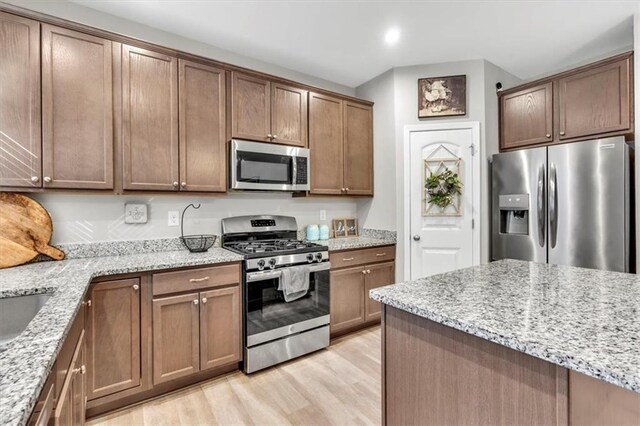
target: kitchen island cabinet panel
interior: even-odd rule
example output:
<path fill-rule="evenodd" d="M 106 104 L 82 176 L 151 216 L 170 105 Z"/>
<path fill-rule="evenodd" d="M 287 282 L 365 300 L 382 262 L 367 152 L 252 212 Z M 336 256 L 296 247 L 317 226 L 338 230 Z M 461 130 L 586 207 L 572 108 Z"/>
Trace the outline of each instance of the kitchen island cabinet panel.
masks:
<path fill-rule="evenodd" d="M 122 45 L 122 126 L 123 172 L 123 189 L 129 190 L 179 191 L 178 134 L 178 97 L 177 58 L 132 46 Z"/>
<path fill-rule="evenodd" d="M 41 106 L 40 41 L 40 24 L 36 21 L 5 13 L 0 11 L 0 94 L 0 166 L 0 186 L 37 188 L 42 186 L 41 169 Z"/>
<path fill-rule="evenodd" d="M 42 25 L 42 36 L 43 171 L 45 188 L 102 189 L 113 189 L 113 139 L 112 62 L 111 41 L 49 25 Z"/>
<path fill-rule="evenodd" d="M 141 380 L 141 355 L 140 278 L 133 278 L 96 283 L 91 289 L 87 303 L 87 333 L 88 399 L 90 400 L 140 386 Z"/>

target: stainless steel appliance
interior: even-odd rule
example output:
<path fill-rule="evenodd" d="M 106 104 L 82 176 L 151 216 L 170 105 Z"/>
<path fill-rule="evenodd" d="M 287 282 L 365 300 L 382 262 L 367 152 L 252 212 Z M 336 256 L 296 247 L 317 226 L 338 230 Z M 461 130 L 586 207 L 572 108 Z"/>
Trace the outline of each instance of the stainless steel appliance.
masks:
<path fill-rule="evenodd" d="M 310 190 L 309 177 L 309 149 L 280 145 L 239 140 L 231 140 L 230 145 L 230 188 L 241 190 L 301 191 Z"/>
<path fill-rule="evenodd" d="M 632 235 L 631 216 L 632 203 L 631 160 L 629 148 L 623 137 L 611 138 L 522 150 L 494 155 L 492 169 L 492 260 L 508 258 L 609 270 L 630 272 L 635 269 L 631 254 Z"/>
<path fill-rule="evenodd" d="M 286 216 L 243 216 L 222 219 L 222 247 L 244 255 L 243 270 L 244 371 L 250 373 L 329 346 L 329 317 L 330 266 L 328 248 L 318 244 L 297 240 L 297 223 L 295 218 Z M 308 279 L 308 289 L 303 296 L 293 300 L 286 301 L 281 281 L 286 273 L 292 276 L 292 269 L 307 275 L 300 279 Z"/>

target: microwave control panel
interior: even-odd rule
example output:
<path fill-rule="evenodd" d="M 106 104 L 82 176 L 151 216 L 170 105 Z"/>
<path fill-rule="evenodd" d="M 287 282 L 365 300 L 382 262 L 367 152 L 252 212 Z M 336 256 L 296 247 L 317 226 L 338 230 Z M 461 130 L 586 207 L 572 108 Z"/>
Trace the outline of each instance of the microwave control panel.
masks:
<path fill-rule="evenodd" d="M 308 181 L 308 174 L 307 157 L 295 157 L 297 172 L 296 180 L 295 184 L 306 184 Z"/>

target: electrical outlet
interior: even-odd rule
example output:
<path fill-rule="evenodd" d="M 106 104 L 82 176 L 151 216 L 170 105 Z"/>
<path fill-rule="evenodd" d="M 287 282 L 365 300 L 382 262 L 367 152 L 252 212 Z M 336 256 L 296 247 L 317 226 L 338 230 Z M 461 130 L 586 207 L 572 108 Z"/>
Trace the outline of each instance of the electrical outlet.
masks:
<path fill-rule="evenodd" d="M 168 226 L 179 226 L 179 212 L 177 211 L 169 211 L 168 214 Z"/>
<path fill-rule="evenodd" d="M 326 210 L 320 210 L 319 217 L 320 220 L 326 220 Z"/>

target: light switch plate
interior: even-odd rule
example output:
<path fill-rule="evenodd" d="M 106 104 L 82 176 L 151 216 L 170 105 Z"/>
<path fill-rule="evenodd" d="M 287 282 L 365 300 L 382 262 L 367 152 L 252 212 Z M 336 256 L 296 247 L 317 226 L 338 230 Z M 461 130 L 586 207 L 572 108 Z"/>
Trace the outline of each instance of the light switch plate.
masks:
<path fill-rule="evenodd" d="M 147 223 L 148 219 L 148 210 L 146 204 L 125 204 L 125 211 L 124 220 L 126 224 L 142 224 Z"/>
<path fill-rule="evenodd" d="M 168 214 L 168 226 L 179 226 L 179 212 L 177 211 L 169 211 Z"/>

